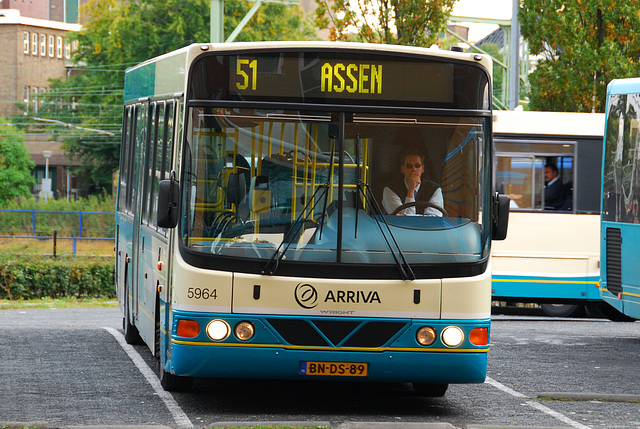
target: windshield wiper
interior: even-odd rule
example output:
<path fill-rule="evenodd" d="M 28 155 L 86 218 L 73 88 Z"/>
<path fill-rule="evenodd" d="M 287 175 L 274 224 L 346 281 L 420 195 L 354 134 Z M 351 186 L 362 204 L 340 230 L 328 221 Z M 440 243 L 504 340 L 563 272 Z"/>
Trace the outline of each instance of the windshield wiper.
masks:
<path fill-rule="evenodd" d="M 356 157 L 357 179 L 357 192 L 362 194 L 365 200 L 372 208 L 374 215 L 373 217 L 386 243 L 399 270 L 403 280 L 415 280 L 415 275 L 411 267 L 407 261 L 389 225 L 386 220 L 384 215 L 372 191 L 370 186 L 361 180 L 359 153 L 358 149 L 359 135 L 356 133 Z M 356 230 L 353 236 L 357 237 L 358 212 L 357 203 L 358 196 L 356 196 L 356 220 L 355 218 Z M 395 250 L 387 237 L 387 233 L 391 240 L 397 250 Z M 386 234 L 382 225 L 383 222 L 386 227 L 387 232 Z"/>
<path fill-rule="evenodd" d="M 296 236 L 302 227 L 313 213 L 314 210 L 317 204 L 314 203 L 311 207 L 312 202 L 317 202 L 316 197 L 321 190 L 325 193 L 319 196 L 325 200 L 323 216 L 326 212 L 326 201 L 328 194 L 329 185 L 326 183 L 318 186 L 315 192 L 301 211 L 289 231 L 284 235 L 283 239 L 263 268 L 261 274 L 270 275 L 274 274 L 278 267 L 280 262 L 291 245 L 292 243 L 292 238 Z M 281 251 L 282 247 L 286 242 L 286 247 Z M 302 221 L 303 216 L 306 212 L 307 213 L 304 218 Z M 321 225 L 324 223 L 324 216 Z"/>
<path fill-rule="evenodd" d="M 399 270 L 403 280 L 415 280 L 416 278 L 414 273 L 411 267 L 407 261 L 391 230 L 390 225 L 388 224 L 378 203 L 373 195 L 373 192 L 368 184 L 364 183 L 360 180 L 358 184 L 358 189 L 363 195 L 366 201 L 372 208 L 374 213 L 373 217 L 388 247 Z M 391 243 L 387 237 L 387 233 L 396 249 L 395 252 Z M 383 223 L 386 227 L 387 232 L 386 234 L 382 225 Z"/>

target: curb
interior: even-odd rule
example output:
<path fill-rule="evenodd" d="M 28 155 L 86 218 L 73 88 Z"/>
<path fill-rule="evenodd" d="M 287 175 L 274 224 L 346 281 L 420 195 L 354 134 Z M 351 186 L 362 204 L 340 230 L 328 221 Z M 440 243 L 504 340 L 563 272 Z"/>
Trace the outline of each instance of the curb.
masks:
<path fill-rule="evenodd" d="M 590 401 L 615 402 L 640 403 L 640 395 L 630 394 L 612 394 L 590 393 L 555 392 L 542 392 L 537 395 L 537 399 L 563 401 Z"/>
<path fill-rule="evenodd" d="M 15 422 L 4 422 L 0 421 L 0 428 L 13 429 L 22 429 L 25 427 L 31 428 L 36 427 L 39 429 L 49 429 L 49 425 L 48 422 L 40 421 Z"/>

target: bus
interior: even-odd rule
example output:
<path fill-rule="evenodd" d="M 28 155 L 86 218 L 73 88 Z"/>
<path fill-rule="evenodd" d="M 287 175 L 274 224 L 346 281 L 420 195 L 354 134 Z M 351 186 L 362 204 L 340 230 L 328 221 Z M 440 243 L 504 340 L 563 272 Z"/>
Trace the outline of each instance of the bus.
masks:
<path fill-rule="evenodd" d="M 511 196 L 511 209 L 508 238 L 493 245 L 493 275 L 492 294 L 495 301 L 513 303 L 517 302 L 538 303 L 546 314 L 553 316 L 581 316 L 585 313 L 615 317 L 602 302 L 599 289 L 600 261 L 599 222 L 600 203 L 599 196 L 604 114 L 582 113 L 517 111 L 494 111 L 495 178 L 496 188 Z M 544 170 L 558 170 L 556 183 L 564 188 L 564 201 L 560 204 L 549 202 Z"/>
<path fill-rule="evenodd" d="M 617 310 L 634 319 L 640 319 L 640 253 L 637 248 L 640 241 L 640 145 L 639 139 L 640 85 L 640 78 L 614 80 L 608 84 L 606 107 L 606 123 L 604 135 L 604 148 L 602 172 L 602 192 L 601 239 L 600 243 L 601 255 L 601 281 L 600 288 L 602 299 Z"/>
<path fill-rule="evenodd" d="M 392 45 L 308 42 L 263 42 L 223 44 L 195 44 L 129 68 L 126 73 L 122 149 L 117 206 L 116 280 L 126 342 L 146 344 L 159 363 L 160 382 L 167 391 L 189 389 L 196 377 L 221 378 L 366 381 L 410 383 L 418 395 L 443 396 L 451 383 L 481 383 L 485 380 L 490 331 L 491 295 L 491 240 L 505 238 L 508 219 L 508 198 L 491 189 L 492 163 L 491 61 L 488 56 Z M 439 205 L 424 195 L 393 210 L 414 208 L 415 216 L 400 216 L 383 211 L 381 200 L 387 186 L 401 179 L 405 168 L 423 171 L 423 184 L 434 183 L 443 200 Z M 417 150 L 421 157 L 407 166 L 400 154 Z M 423 215 L 428 208 L 438 211 L 434 216 Z"/>

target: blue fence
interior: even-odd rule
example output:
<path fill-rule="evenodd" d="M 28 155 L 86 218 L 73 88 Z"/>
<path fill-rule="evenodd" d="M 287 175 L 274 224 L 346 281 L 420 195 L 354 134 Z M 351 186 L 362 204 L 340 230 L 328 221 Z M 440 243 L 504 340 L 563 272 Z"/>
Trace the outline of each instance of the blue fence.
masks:
<path fill-rule="evenodd" d="M 39 210 L 6 210 L 0 209 L 0 238 L 20 238 L 27 239 L 31 238 L 61 240 L 73 240 L 73 254 L 76 255 L 77 242 L 81 240 L 109 240 L 114 241 L 115 233 L 115 212 L 65 211 Z"/>

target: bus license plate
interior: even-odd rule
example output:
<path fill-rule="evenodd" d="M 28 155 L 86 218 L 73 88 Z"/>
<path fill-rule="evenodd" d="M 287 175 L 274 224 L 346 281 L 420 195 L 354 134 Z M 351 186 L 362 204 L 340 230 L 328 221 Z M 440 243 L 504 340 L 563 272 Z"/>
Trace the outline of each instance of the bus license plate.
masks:
<path fill-rule="evenodd" d="M 303 361 L 301 364 L 300 371 L 301 375 L 318 376 L 341 376 L 364 377 L 368 376 L 368 363 L 342 362 L 323 362 Z"/>

